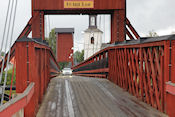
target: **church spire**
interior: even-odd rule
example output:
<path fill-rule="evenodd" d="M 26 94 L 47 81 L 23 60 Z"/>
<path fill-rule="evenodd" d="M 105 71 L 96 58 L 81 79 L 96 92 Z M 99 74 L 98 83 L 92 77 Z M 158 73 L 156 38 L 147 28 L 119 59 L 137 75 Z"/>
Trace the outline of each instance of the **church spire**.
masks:
<path fill-rule="evenodd" d="M 89 15 L 89 28 L 97 28 L 97 15 Z"/>

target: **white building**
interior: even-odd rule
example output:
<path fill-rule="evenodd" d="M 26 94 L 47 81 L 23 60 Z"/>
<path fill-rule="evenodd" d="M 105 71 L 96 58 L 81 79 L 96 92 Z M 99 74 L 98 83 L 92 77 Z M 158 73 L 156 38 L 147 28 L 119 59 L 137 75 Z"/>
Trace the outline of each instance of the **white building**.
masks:
<path fill-rule="evenodd" d="M 102 45 L 102 38 L 103 32 L 97 28 L 97 16 L 95 15 L 90 15 L 89 18 L 89 28 L 84 31 L 84 60 L 85 60 L 91 56 L 95 53 L 99 51 L 100 49 L 101 51 Z"/>

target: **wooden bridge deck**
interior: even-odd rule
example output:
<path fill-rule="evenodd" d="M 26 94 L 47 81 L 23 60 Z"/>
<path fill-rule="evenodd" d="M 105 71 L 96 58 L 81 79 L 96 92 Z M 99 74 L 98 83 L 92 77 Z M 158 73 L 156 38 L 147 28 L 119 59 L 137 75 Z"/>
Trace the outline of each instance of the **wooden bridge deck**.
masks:
<path fill-rule="evenodd" d="M 65 76 L 60 76 L 51 80 L 48 90 L 43 100 L 43 102 L 37 114 L 37 117 L 162 117 L 167 116 L 162 113 L 144 103 L 140 101 L 136 98 L 117 86 L 106 79 L 88 78 L 76 76 L 71 77 Z"/>

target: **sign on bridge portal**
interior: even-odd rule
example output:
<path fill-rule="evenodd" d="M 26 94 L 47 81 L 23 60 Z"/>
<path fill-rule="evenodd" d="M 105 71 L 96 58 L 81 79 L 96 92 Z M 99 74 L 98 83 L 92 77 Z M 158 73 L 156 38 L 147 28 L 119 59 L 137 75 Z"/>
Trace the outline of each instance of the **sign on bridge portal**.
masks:
<path fill-rule="evenodd" d="M 94 0 L 64 0 L 64 8 L 82 8 L 80 9 L 87 8 L 94 8 Z"/>

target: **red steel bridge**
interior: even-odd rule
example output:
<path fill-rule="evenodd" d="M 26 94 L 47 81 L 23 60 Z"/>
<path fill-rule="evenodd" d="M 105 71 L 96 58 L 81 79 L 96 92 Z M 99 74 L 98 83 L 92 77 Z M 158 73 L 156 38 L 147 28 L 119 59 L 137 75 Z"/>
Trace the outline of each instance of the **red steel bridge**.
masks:
<path fill-rule="evenodd" d="M 25 117 L 35 117 L 33 116 L 43 117 L 94 117 L 162 117 L 166 116 L 175 117 L 175 63 L 175 35 L 171 35 L 167 36 L 142 38 L 137 33 L 126 16 L 126 0 L 31 0 L 32 4 L 32 16 L 14 44 L 4 58 L 4 65 L 8 62 L 8 54 L 10 55 L 9 59 L 15 59 L 16 65 L 16 90 L 17 96 L 6 103 L 0 106 L 0 117 L 20 116 L 24 114 Z M 110 46 L 98 52 L 83 62 L 72 68 L 74 76 L 70 77 L 58 76 L 59 72 L 59 68 L 54 55 L 44 39 L 44 15 L 61 15 L 73 14 L 76 15 L 83 14 L 87 15 L 98 14 L 111 14 L 111 37 Z M 29 32 L 32 32 L 32 38 L 28 38 Z M 126 34 L 131 39 L 126 41 Z M 3 67 L 3 62 L 1 61 L 0 66 Z"/>

